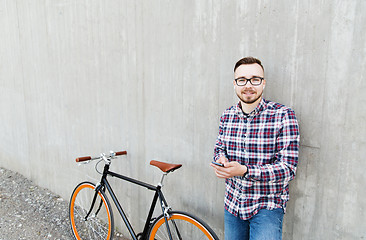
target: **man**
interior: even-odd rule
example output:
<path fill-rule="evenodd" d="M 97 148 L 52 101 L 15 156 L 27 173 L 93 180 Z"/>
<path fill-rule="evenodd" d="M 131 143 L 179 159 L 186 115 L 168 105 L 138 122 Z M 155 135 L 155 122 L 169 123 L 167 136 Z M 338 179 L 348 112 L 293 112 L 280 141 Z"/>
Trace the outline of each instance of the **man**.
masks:
<path fill-rule="evenodd" d="M 264 77 L 264 69 L 260 60 L 252 57 L 247 57 L 238 61 L 234 68 L 234 89 L 239 99 L 239 103 L 226 110 L 220 118 L 219 132 L 214 149 L 214 162 L 223 164 L 223 167 L 211 163 L 217 177 L 226 179 L 225 206 L 225 240 L 245 239 L 256 240 L 273 240 L 282 239 L 282 221 L 289 195 L 289 183 L 295 176 L 298 161 L 299 139 L 299 133 L 298 124 L 294 112 L 289 108 L 283 105 L 263 99 L 262 95 L 266 84 Z"/>

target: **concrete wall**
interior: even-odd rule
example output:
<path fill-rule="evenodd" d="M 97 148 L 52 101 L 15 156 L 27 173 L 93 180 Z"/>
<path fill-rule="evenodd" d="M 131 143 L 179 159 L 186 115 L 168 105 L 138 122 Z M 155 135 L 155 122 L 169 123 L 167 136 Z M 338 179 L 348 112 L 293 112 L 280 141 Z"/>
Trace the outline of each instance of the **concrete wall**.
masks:
<path fill-rule="evenodd" d="M 127 150 L 130 154 L 112 164 L 112 169 L 155 184 L 160 178 L 159 169 L 147 165 L 150 159 L 184 164 L 183 168 L 168 177 L 165 186 L 165 195 L 175 209 L 190 210 L 205 219 L 223 237 L 223 203 L 224 183 L 215 177 L 209 166 L 212 157 L 219 117 L 223 110 L 237 101 L 232 89 L 233 65 L 241 57 L 251 55 L 262 59 L 266 69 L 267 79 L 266 98 L 286 104 L 296 111 L 301 129 L 301 152 L 297 178 L 291 185 L 291 197 L 284 223 L 284 239 L 366 239 L 366 199 L 364 170 L 366 166 L 365 112 L 366 68 L 366 36 L 364 30 L 366 23 L 366 0 L 305 1 L 205 1 L 145 1 L 35 0 L 0 0 L 0 108 L 0 166 L 20 172 L 40 185 L 46 187 L 68 199 L 76 183 L 84 179 L 98 179 L 91 165 L 77 167 L 74 157 L 115 150 Z M 112 181 L 135 224 L 141 225 L 152 195 L 129 184 Z"/>

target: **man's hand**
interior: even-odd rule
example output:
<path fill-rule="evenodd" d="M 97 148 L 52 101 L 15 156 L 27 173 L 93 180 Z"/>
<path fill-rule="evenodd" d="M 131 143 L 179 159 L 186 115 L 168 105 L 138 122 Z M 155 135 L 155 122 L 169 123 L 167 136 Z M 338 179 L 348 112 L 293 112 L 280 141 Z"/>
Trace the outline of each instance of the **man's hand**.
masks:
<path fill-rule="evenodd" d="M 211 166 L 215 169 L 215 173 L 217 177 L 222 178 L 230 178 L 236 176 L 243 176 L 246 171 L 247 173 L 247 168 L 245 165 L 241 165 L 241 164 L 235 161 L 231 162 L 227 161 L 229 160 L 223 156 L 216 161 L 217 162 L 224 164 L 224 167 L 222 167 L 215 165 L 211 163 Z"/>

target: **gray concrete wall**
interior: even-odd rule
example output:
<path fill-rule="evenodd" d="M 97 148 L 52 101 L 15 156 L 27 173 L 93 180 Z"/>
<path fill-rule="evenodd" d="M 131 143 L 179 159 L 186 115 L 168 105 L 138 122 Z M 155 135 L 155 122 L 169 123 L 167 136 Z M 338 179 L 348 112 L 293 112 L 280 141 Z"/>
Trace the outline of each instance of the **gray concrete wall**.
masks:
<path fill-rule="evenodd" d="M 365 148 L 366 37 L 364 30 L 366 23 L 366 0 L 307 1 L 205 1 L 120 1 L 58 0 L 52 1 L 0 0 L 0 108 L 0 166 L 20 172 L 40 185 L 46 187 L 68 199 L 76 183 L 84 179 L 98 179 L 91 165 L 77 167 L 74 157 L 115 150 L 127 150 L 129 155 L 113 163 L 112 169 L 155 184 L 160 178 L 159 170 L 148 165 L 150 159 L 184 164 L 183 168 L 168 177 L 165 187 L 167 197 L 174 208 L 194 212 L 206 220 L 223 237 L 223 203 L 224 183 L 215 177 L 209 166 L 212 157 L 219 117 L 223 110 L 237 101 L 232 89 L 233 65 L 241 57 L 251 55 L 262 59 L 265 66 L 267 79 L 266 98 L 291 106 L 297 113 L 302 135 L 300 161 L 296 180 L 291 185 L 291 197 L 284 223 L 284 239 L 365 239 L 366 235 Z M 113 184 L 132 218 L 132 222 L 140 225 L 153 195 L 124 183 L 119 185 L 113 180 Z"/>

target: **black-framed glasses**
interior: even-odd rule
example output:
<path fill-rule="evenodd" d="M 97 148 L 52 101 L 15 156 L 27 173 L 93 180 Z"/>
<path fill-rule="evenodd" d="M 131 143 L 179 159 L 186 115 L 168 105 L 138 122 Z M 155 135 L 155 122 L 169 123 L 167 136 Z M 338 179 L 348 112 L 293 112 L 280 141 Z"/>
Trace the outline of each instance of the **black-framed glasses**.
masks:
<path fill-rule="evenodd" d="M 236 79 L 235 80 L 236 84 L 239 86 L 244 86 L 246 85 L 248 81 L 254 86 L 258 86 L 261 85 L 262 82 L 264 78 L 260 77 L 253 77 L 249 79 L 248 79 L 244 77 L 240 77 Z"/>

